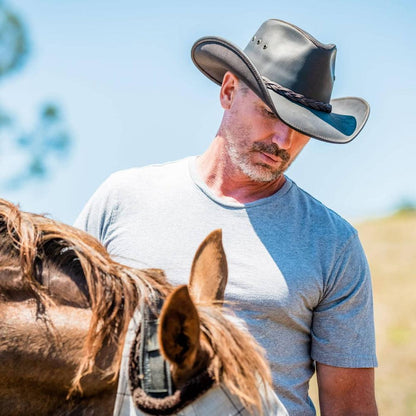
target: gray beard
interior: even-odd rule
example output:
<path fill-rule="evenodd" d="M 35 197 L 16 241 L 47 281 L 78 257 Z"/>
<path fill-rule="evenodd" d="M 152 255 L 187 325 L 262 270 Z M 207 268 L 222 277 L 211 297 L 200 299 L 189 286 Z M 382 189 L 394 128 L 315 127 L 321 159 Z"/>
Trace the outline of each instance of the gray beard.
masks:
<path fill-rule="evenodd" d="M 250 179 L 256 182 L 270 182 L 275 180 L 279 178 L 284 172 L 288 166 L 286 163 L 282 163 L 281 168 L 276 170 L 272 170 L 268 165 L 259 163 L 257 164 L 253 164 L 246 155 L 241 155 L 232 144 L 229 143 L 227 147 L 228 153 L 231 160 L 234 165 Z"/>

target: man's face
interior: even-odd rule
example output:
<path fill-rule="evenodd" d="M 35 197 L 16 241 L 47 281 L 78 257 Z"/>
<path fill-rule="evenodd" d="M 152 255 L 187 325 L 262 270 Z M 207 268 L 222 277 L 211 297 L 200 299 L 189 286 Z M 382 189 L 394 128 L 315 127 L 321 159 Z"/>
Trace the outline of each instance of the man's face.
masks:
<path fill-rule="evenodd" d="M 227 151 L 233 164 L 252 180 L 258 182 L 267 182 L 275 180 L 287 169 L 309 140 L 309 137 L 292 129 L 281 121 L 256 94 L 246 87 L 238 87 L 235 92 L 230 108 L 225 111 L 221 132 L 225 139 Z"/>

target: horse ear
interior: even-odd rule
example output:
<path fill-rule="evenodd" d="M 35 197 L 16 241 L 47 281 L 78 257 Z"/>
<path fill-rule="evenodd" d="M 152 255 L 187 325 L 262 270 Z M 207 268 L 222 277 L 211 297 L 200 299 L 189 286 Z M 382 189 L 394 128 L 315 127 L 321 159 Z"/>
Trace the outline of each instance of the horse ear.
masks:
<path fill-rule="evenodd" d="M 227 283 L 228 273 L 227 261 L 222 242 L 222 230 L 218 229 L 210 233 L 200 245 L 195 255 L 192 266 L 189 284 L 190 290 L 193 297 L 196 301 L 201 302 L 223 301 L 225 289 Z"/>
<path fill-rule="evenodd" d="M 200 322 L 197 310 L 190 296 L 187 286 L 183 285 L 174 290 L 165 301 L 160 315 L 158 333 L 159 345 L 162 355 L 173 364 L 175 364 L 182 368 L 191 368 L 194 364 L 199 346 L 200 332 Z"/>

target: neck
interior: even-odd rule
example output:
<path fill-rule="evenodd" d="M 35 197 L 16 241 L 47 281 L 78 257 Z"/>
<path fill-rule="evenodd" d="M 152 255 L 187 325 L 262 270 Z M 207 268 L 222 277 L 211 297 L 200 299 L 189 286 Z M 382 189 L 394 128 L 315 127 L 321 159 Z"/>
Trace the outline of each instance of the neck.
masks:
<path fill-rule="evenodd" d="M 284 184 L 286 180 L 284 176 L 280 175 L 277 179 L 267 182 L 262 182 L 256 181 L 250 178 L 237 166 L 231 161 L 226 148 L 224 139 L 218 134 L 206 152 L 201 155 L 197 160 L 197 168 L 200 175 L 203 180 L 215 195 L 227 201 L 243 203 L 252 202 L 272 195 L 278 191 Z"/>

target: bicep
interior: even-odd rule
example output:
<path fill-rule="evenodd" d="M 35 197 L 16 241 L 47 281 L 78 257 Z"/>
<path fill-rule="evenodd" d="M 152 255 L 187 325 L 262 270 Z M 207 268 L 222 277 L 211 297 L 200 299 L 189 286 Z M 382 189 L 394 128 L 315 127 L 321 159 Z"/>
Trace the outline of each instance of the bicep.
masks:
<path fill-rule="evenodd" d="M 374 368 L 345 368 L 329 366 L 321 363 L 317 363 L 317 377 L 319 392 L 319 397 L 321 412 L 322 416 L 331 415 L 331 416 L 346 415 L 352 416 L 355 415 L 377 415 L 374 387 Z"/>
<path fill-rule="evenodd" d="M 326 278 L 321 299 L 313 312 L 313 316 L 311 332 L 311 358 L 317 362 L 344 368 L 368 368 L 378 366 L 375 351 L 375 341 L 371 279 L 367 261 L 357 236 L 355 235 L 349 242 L 331 271 L 330 275 Z"/>

